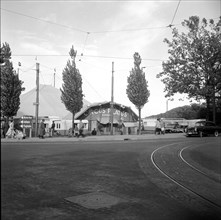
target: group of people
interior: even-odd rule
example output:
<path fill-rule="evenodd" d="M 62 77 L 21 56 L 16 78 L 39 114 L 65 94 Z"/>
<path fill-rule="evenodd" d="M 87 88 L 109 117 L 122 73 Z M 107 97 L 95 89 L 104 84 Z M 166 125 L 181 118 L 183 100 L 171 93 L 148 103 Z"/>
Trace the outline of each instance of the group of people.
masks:
<path fill-rule="evenodd" d="M 39 138 L 42 138 L 43 139 L 46 133 L 45 128 L 45 122 L 44 124 L 45 120 L 43 119 L 42 119 L 39 126 Z M 55 123 L 53 120 L 51 127 L 49 131 L 50 131 L 50 132 L 49 136 L 53 137 L 53 136 L 61 134 L 59 132 L 55 130 Z"/>
<path fill-rule="evenodd" d="M 86 136 L 83 134 L 84 127 L 83 124 L 80 128 L 80 130 L 77 125 L 75 125 L 74 132 L 74 136 L 77 137 L 81 137 L 79 136 L 84 137 Z"/>
<path fill-rule="evenodd" d="M 16 138 L 21 139 L 23 139 L 27 136 L 22 132 L 22 127 L 21 129 L 20 125 L 16 124 L 15 126 L 14 121 L 12 118 L 9 122 L 9 124 L 7 121 L 3 121 L 2 124 L 2 134 L 3 138 L 12 138 L 12 139 Z"/>
<path fill-rule="evenodd" d="M 162 119 L 158 118 L 156 122 L 155 131 L 156 136 L 158 134 L 163 134 L 164 136 L 165 132 L 165 124 Z"/>

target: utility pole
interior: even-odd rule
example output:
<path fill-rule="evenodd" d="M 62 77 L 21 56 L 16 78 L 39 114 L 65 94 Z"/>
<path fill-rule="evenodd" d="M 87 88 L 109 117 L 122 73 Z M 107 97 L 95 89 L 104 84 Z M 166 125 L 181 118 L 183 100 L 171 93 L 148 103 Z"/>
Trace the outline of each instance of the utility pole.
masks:
<path fill-rule="evenodd" d="M 21 65 L 20 61 L 19 63 L 18 61 L 18 67 L 17 71 L 18 77 L 19 79 L 19 68 Z"/>
<path fill-rule="evenodd" d="M 38 118 L 39 102 L 39 63 L 36 63 L 36 102 L 34 103 L 35 107 L 35 137 L 39 136 L 38 135 Z"/>
<path fill-rule="evenodd" d="M 54 88 L 55 86 L 55 78 L 56 72 L 56 68 L 54 68 Z"/>
<path fill-rule="evenodd" d="M 111 112 L 110 110 L 111 114 L 111 135 L 113 135 L 113 122 L 114 118 L 113 114 L 114 108 L 113 109 L 114 101 L 114 62 L 112 62 L 112 74 L 111 89 Z"/>

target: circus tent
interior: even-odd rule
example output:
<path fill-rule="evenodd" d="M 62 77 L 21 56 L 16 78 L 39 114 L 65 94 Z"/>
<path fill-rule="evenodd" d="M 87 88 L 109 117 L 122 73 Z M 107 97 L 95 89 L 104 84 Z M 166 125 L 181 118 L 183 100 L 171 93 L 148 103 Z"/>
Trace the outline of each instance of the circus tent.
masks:
<path fill-rule="evenodd" d="M 39 88 L 39 111 L 38 115 L 41 116 L 55 116 L 60 118 L 61 119 L 72 119 L 72 115 L 65 107 L 61 100 L 61 91 L 58 89 L 50 85 L 40 85 Z M 25 115 L 28 115 L 35 116 L 35 107 L 34 103 L 36 102 L 36 87 L 28 92 L 20 96 L 20 109 L 18 110 L 17 117 L 21 117 Z M 90 101 L 89 103 L 86 99 L 83 99 L 83 106 L 80 112 L 86 108 L 90 105 Z M 76 117 L 79 116 L 77 112 Z"/>

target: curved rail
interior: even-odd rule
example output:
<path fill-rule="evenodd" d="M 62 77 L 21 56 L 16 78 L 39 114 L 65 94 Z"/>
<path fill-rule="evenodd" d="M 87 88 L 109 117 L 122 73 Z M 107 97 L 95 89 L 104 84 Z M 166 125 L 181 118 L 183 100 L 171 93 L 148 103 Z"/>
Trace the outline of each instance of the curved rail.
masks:
<path fill-rule="evenodd" d="M 177 181 L 176 180 L 176 179 L 165 172 L 161 169 L 159 165 L 157 165 L 156 160 L 155 162 L 154 156 L 156 152 L 163 148 L 165 148 L 169 146 L 173 145 L 175 144 L 168 144 L 170 145 L 165 145 L 158 148 L 153 151 L 151 155 L 151 160 L 153 164 L 160 173 L 162 174 L 174 183 L 182 188 L 187 191 L 198 197 L 203 200 L 206 201 L 217 208 L 221 208 L 221 206 L 218 204 L 209 199 L 193 190 L 189 187 L 188 187 L 181 183 Z"/>
<path fill-rule="evenodd" d="M 185 160 L 183 156 L 182 155 L 183 151 L 191 147 L 193 147 L 191 146 L 193 145 L 182 148 L 180 152 L 179 151 L 179 156 L 184 163 L 185 163 L 190 167 L 196 171 L 209 178 L 215 181 L 220 183 L 221 185 L 221 181 L 219 178 L 218 180 L 215 178 L 209 175 L 201 170 L 200 170 Z"/>

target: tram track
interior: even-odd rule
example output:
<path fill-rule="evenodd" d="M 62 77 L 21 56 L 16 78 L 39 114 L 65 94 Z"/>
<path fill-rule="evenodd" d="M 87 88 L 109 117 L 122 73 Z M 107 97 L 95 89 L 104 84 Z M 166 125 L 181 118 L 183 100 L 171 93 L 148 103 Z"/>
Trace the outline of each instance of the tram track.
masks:
<path fill-rule="evenodd" d="M 193 196 L 198 198 L 203 201 L 208 203 L 217 209 L 221 211 L 221 202 L 217 194 L 217 193 L 220 188 L 220 183 L 215 182 L 211 177 L 202 171 L 196 168 L 189 163 L 183 158 L 182 153 L 187 147 L 183 147 L 183 142 L 178 144 L 174 144 L 166 145 L 156 148 L 151 154 L 151 161 L 155 168 L 163 175 L 168 179 L 178 186 L 185 190 Z M 196 182 L 199 181 L 199 183 Z"/>
<path fill-rule="evenodd" d="M 220 176 L 216 177 L 212 176 L 213 175 L 208 175 L 208 173 L 203 171 L 199 169 L 195 166 L 189 162 L 185 159 L 184 160 L 183 152 L 188 149 L 192 147 L 194 147 L 194 145 L 192 145 L 182 148 L 179 154 L 179 156 L 183 162 L 187 164 L 190 167 L 203 175 L 221 184 L 221 180 Z M 199 146 L 198 144 L 197 146 Z"/>

